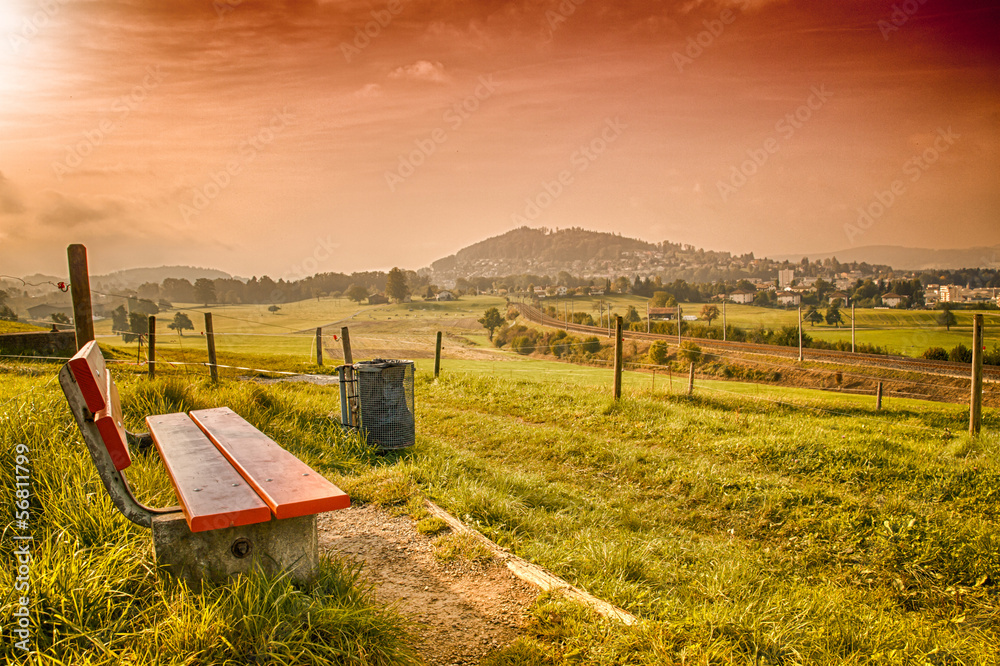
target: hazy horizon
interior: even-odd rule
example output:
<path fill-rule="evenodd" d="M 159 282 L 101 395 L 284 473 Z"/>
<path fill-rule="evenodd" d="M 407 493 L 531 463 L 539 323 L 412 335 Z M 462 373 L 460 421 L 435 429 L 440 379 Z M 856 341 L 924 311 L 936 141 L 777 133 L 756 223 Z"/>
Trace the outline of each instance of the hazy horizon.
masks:
<path fill-rule="evenodd" d="M 56 0 L 46 4 L 16 0 L 0 6 L 0 274 L 64 273 L 66 244 L 86 243 L 95 275 L 138 266 L 200 265 L 234 274 L 295 278 L 297 273 L 419 267 L 516 226 L 576 227 L 758 256 L 822 254 L 870 245 L 946 249 L 1000 245 L 999 7 L 985 0 L 944 3 L 928 0 L 824 3 L 812 0 L 632 2 L 610 6 L 590 0 L 448 3 L 417 0 L 263 3 L 256 0 L 179 1 L 165 6 L 136 2 Z"/>

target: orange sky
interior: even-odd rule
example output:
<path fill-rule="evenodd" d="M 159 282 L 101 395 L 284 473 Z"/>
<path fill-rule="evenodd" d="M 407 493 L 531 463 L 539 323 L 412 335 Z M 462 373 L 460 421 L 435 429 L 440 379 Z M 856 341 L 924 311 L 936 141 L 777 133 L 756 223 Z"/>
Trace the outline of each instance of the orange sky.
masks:
<path fill-rule="evenodd" d="M 211 1 L 0 0 L 0 274 L 65 273 L 65 246 L 75 241 L 89 245 L 93 273 L 136 266 L 186 264 L 291 279 L 313 272 L 423 266 L 483 238 L 520 226 L 575 226 L 757 255 L 828 252 L 861 245 L 888 244 L 939 248 L 1000 244 L 1000 76 L 1000 10 L 995 2 L 801 0 L 600 2 L 596 0 L 303 2 Z"/>

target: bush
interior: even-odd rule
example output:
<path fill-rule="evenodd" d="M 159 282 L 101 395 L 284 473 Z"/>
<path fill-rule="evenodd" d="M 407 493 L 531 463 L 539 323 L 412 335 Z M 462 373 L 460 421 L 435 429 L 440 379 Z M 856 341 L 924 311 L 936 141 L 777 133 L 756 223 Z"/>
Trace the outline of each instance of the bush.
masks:
<path fill-rule="evenodd" d="M 668 356 L 668 347 L 666 343 L 662 341 L 657 341 L 652 343 L 649 350 L 649 357 L 651 362 L 658 365 L 662 365 L 666 363 Z"/>
<path fill-rule="evenodd" d="M 519 336 L 514 338 L 511 344 L 512 349 L 519 354 L 527 355 L 534 351 L 534 342 L 527 336 Z"/>
<path fill-rule="evenodd" d="M 963 344 L 959 344 L 951 349 L 949 353 L 949 360 L 955 362 L 971 363 L 972 359 L 972 350 L 968 348 Z"/>
<path fill-rule="evenodd" d="M 689 341 L 683 341 L 680 346 L 680 350 L 678 355 L 680 359 L 693 363 L 697 363 L 701 359 L 702 353 L 701 348 L 693 342 Z"/>
<path fill-rule="evenodd" d="M 922 354 L 922 358 L 929 360 L 944 361 L 948 360 L 949 356 L 947 351 L 943 348 L 939 347 L 931 347 Z"/>
<path fill-rule="evenodd" d="M 595 336 L 585 338 L 582 344 L 582 350 L 589 354 L 595 354 L 600 352 L 601 348 L 601 344 L 599 338 Z"/>

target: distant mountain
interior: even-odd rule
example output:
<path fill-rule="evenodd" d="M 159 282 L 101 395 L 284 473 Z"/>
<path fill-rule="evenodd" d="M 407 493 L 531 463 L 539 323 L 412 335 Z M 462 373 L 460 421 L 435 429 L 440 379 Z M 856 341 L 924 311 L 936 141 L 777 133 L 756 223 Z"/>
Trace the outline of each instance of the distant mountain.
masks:
<path fill-rule="evenodd" d="M 231 275 L 220 270 L 186 266 L 164 266 L 153 268 L 135 268 L 118 271 L 104 275 L 95 275 L 90 277 L 92 286 L 101 285 L 107 287 L 130 288 L 136 288 L 142 284 L 148 282 L 160 284 L 165 278 L 186 279 L 192 283 L 199 278 L 215 279 L 222 278 L 231 278 Z"/>
<path fill-rule="evenodd" d="M 970 268 L 995 267 L 1000 261 L 1000 245 L 991 247 L 976 247 L 961 249 L 940 249 L 912 248 L 884 245 L 875 245 L 846 249 L 830 253 L 782 255 L 773 257 L 776 261 L 798 262 L 804 257 L 808 257 L 810 261 L 821 261 L 825 259 L 835 257 L 842 263 L 853 262 L 890 265 L 897 270 L 936 270 Z"/>

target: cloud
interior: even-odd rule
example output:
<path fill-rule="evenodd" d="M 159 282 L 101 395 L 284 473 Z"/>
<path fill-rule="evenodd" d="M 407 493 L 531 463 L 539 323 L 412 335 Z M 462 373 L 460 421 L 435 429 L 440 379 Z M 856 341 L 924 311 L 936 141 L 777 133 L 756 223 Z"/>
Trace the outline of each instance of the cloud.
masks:
<path fill-rule="evenodd" d="M 420 82 L 445 83 L 450 81 L 444 70 L 444 66 L 439 62 L 432 62 L 425 60 L 420 60 L 412 64 L 398 68 L 389 73 L 388 78 L 393 79 L 400 79 Z"/>
<path fill-rule="evenodd" d="M 121 203 L 114 201 L 106 201 L 96 206 L 91 205 L 79 199 L 69 197 L 55 192 L 43 209 L 39 212 L 38 219 L 46 225 L 68 229 L 92 222 L 104 220 L 120 215 L 123 211 Z"/>
<path fill-rule="evenodd" d="M 384 91 L 381 85 L 373 83 L 368 83 L 353 93 L 355 97 L 364 98 L 382 97 Z"/>
<path fill-rule="evenodd" d="M 8 214 L 10 215 L 23 213 L 26 209 L 18 193 L 8 179 L 0 171 L 0 214 Z"/>

